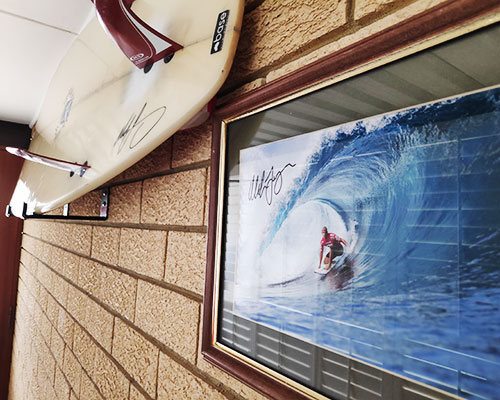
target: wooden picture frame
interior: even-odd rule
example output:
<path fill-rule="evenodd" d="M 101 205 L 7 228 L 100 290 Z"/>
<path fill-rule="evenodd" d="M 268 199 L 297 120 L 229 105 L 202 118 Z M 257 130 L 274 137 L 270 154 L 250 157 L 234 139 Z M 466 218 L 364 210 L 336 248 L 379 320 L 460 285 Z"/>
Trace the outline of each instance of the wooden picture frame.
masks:
<path fill-rule="evenodd" d="M 210 182 L 210 204 L 208 226 L 208 243 L 206 277 L 203 306 L 203 325 L 201 351 L 205 359 L 243 382 L 262 394 L 275 399 L 303 399 L 316 397 L 315 392 L 299 385 L 264 366 L 260 367 L 249 363 L 234 350 L 230 351 L 217 342 L 216 334 L 220 271 L 218 271 L 220 252 L 220 229 L 222 214 L 220 201 L 223 188 L 223 176 L 221 176 L 221 138 L 225 133 L 226 125 L 263 109 L 269 108 L 318 89 L 441 43 L 496 22 L 491 18 L 483 18 L 488 15 L 500 13 L 500 5 L 497 0 L 458 0 L 445 2 L 400 24 L 393 26 L 343 49 L 248 93 L 223 106 L 215 112 L 213 128 L 211 173 Z"/>

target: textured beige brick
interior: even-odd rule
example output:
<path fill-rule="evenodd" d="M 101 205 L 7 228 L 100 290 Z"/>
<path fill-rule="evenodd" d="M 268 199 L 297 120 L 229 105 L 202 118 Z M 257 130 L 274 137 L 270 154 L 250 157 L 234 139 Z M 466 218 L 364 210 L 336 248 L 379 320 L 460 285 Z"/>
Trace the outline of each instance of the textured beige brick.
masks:
<path fill-rule="evenodd" d="M 175 168 L 211 159 L 210 158 L 211 148 L 212 124 L 208 122 L 198 127 L 176 133 L 173 137 L 173 147 L 172 166 Z"/>
<path fill-rule="evenodd" d="M 285 57 L 307 48 L 316 40 L 345 25 L 347 21 L 345 0 L 330 0 L 326 1 L 306 0 L 299 1 L 291 0 L 283 0 L 279 2 L 271 0 L 265 0 L 262 4 L 244 16 L 242 32 L 229 82 L 240 79 L 277 62 Z"/>
<path fill-rule="evenodd" d="M 178 232 L 170 232 L 169 237 L 167 251 L 165 281 L 178 285 L 202 295 L 203 293 L 206 258 L 206 234 Z"/>
<path fill-rule="evenodd" d="M 80 261 L 78 281 L 78 286 L 89 293 L 99 298 L 101 294 L 102 280 L 102 267 L 100 264 L 88 259 L 81 259 Z"/>
<path fill-rule="evenodd" d="M 74 391 L 70 391 L 70 400 L 78 400 L 78 398 Z M 86 397 L 86 399 L 89 399 L 89 397 Z"/>
<path fill-rule="evenodd" d="M 23 232 L 29 235 L 36 237 L 40 237 L 41 227 L 41 221 L 34 219 L 29 219 L 24 221 L 23 228 Z"/>
<path fill-rule="evenodd" d="M 71 347 L 72 349 L 74 323 L 72 319 L 68 313 L 64 309 L 60 308 L 59 310 L 58 321 L 57 329 L 67 346 Z"/>
<path fill-rule="evenodd" d="M 70 350 L 66 350 L 64 354 L 63 372 L 72 388 L 76 393 L 79 393 L 80 387 L 80 380 L 82 369 L 76 358 Z"/>
<path fill-rule="evenodd" d="M 160 353 L 158 384 L 158 400 L 175 400 L 179 399 L 202 400 L 209 399 L 213 400 L 220 399 L 227 399 L 221 393 L 205 382 L 191 373 L 164 354 Z"/>
<path fill-rule="evenodd" d="M 112 187 L 110 191 L 110 196 L 109 215 L 108 220 L 111 222 L 117 222 L 140 223 L 140 217 L 141 195 L 142 185 L 141 181 L 134 183 Z"/>
<path fill-rule="evenodd" d="M 96 384 L 100 391 L 107 400 L 122 400 L 128 398 L 129 390 L 129 382 L 125 376 L 101 349 L 97 349 L 96 355 L 95 366 L 93 373 L 93 377 Z"/>
<path fill-rule="evenodd" d="M 113 326 L 113 316 L 99 305 L 92 300 L 88 302 L 86 319 L 83 326 L 96 340 L 100 344 L 108 351 L 111 351 L 111 347 Z"/>
<path fill-rule="evenodd" d="M 51 272 L 43 263 L 39 261 L 38 264 L 37 272 L 37 276 L 39 281 L 46 290 L 50 292 L 52 289 L 52 276 Z"/>
<path fill-rule="evenodd" d="M 63 374 L 59 368 L 56 368 L 55 376 L 55 380 L 54 387 L 56 394 L 58 400 L 69 400 L 70 394 L 70 387 Z"/>
<path fill-rule="evenodd" d="M 196 356 L 197 336 L 199 305 L 195 302 L 184 297 L 176 293 L 143 281 L 139 281 L 136 311 L 136 325 L 162 342 L 179 354 L 193 363 Z"/>
<path fill-rule="evenodd" d="M 46 343 L 50 343 L 51 331 L 52 327 L 50 322 L 45 313 L 42 313 L 40 317 L 40 333 Z"/>
<path fill-rule="evenodd" d="M 53 247 L 52 252 L 52 258 L 50 266 L 53 269 L 57 272 L 63 275 L 64 275 L 64 256 L 65 252 L 61 249 L 56 247 Z"/>
<path fill-rule="evenodd" d="M 132 321 L 134 320 L 135 308 L 135 303 L 137 287 L 137 279 L 131 277 L 123 273 L 104 267 L 103 266 L 102 275 L 102 285 L 101 300 L 124 317 Z"/>
<path fill-rule="evenodd" d="M 38 361 L 38 370 L 39 372 L 43 371 L 44 378 L 49 380 L 49 381 L 52 386 L 54 382 L 55 368 L 56 363 L 46 343 L 48 339 L 44 338 L 37 343 Z"/>
<path fill-rule="evenodd" d="M 67 310 L 75 320 L 81 324 L 84 324 L 87 312 L 87 305 L 91 300 L 86 295 L 82 293 L 74 287 L 70 286 L 68 292 Z"/>
<path fill-rule="evenodd" d="M 29 219 L 24 221 L 23 228 L 23 233 L 25 233 L 31 236 L 35 236 L 36 237 L 40 236 L 40 226 L 39 221 L 38 221 L 34 219 Z M 27 238 L 25 237 L 24 236 L 23 240 Z"/>
<path fill-rule="evenodd" d="M 54 389 L 53 383 L 53 379 L 50 383 L 50 378 L 47 374 L 43 373 L 42 374 L 44 375 L 39 375 L 39 380 L 41 396 L 39 396 L 43 399 L 55 399 L 56 397 L 56 393 Z"/>
<path fill-rule="evenodd" d="M 62 258 L 63 266 L 63 271 L 64 276 L 76 284 L 78 280 L 79 268 L 80 258 L 72 253 L 67 252 L 63 252 L 63 260 Z"/>
<path fill-rule="evenodd" d="M 386 10 L 388 5 L 396 5 L 399 3 L 405 3 L 405 0 L 356 0 L 355 5 L 354 15 L 356 20 L 360 19 L 372 13 L 379 12 Z"/>
<path fill-rule="evenodd" d="M 22 249 L 21 251 L 20 260 L 21 264 L 25 266 L 29 271 L 33 271 L 33 266 L 36 265 L 36 259 L 29 253 L 26 250 Z"/>
<path fill-rule="evenodd" d="M 46 314 L 48 318 L 52 325 L 57 325 L 58 314 L 60 306 L 57 303 L 51 295 L 50 294 L 47 298 L 47 309 Z"/>
<path fill-rule="evenodd" d="M 90 226 L 78 224 L 57 224 L 60 225 L 59 232 L 62 237 L 60 238 L 61 240 L 60 245 L 65 248 L 72 251 L 79 253 L 86 256 L 90 256 L 91 244 L 91 237 L 92 227 Z"/>
<path fill-rule="evenodd" d="M 47 212 L 46 215 L 63 215 L 64 207 L 59 207 L 55 209 Z"/>
<path fill-rule="evenodd" d="M 166 233 L 162 231 L 158 231 L 141 229 L 124 229 L 121 230 L 120 250 L 119 265 L 132 270 L 138 273 L 158 279 L 162 279 L 164 275 L 164 265 L 166 241 Z"/>
<path fill-rule="evenodd" d="M 151 179 L 144 181 L 144 189 L 142 207 L 142 223 L 155 223 L 173 225 L 203 225 L 203 219 L 204 200 L 206 172 L 206 169 L 198 169 Z"/>
<path fill-rule="evenodd" d="M 95 357 L 97 346 L 92 340 L 88 334 L 84 331 L 76 324 L 75 328 L 73 340 L 73 350 L 74 354 L 82 366 L 88 373 L 92 373 L 95 361 Z"/>
<path fill-rule="evenodd" d="M 109 228 L 98 226 L 94 226 L 92 232 L 92 252 L 91 256 L 96 259 L 103 262 L 114 265 L 118 264 L 118 254 L 120 247 L 120 229 L 116 228 Z"/>
<path fill-rule="evenodd" d="M 30 244 L 31 248 L 28 248 L 28 252 L 29 250 L 33 255 L 35 258 L 40 259 L 41 247 L 42 242 L 38 239 L 35 238 L 30 241 L 31 245 Z"/>
<path fill-rule="evenodd" d="M 40 242 L 39 247 L 40 251 L 39 252 L 39 257 L 40 261 L 48 265 L 51 265 L 52 250 L 52 246 L 51 245 L 46 243 Z"/>
<path fill-rule="evenodd" d="M 95 385 L 86 373 L 82 373 L 81 379 L 80 398 L 82 400 L 102 400 L 103 398 L 99 392 Z"/>
<path fill-rule="evenodd" d="M 39 292 L 37 301 L 44 312 L 47 310 L 47 299 L 49 295 L 48 292 L 42 284 L 40 284 L 39 287 Z"/>
<path fill-rule="evenodd" d="M 121 321 L 115 318 L 115 325 L 112 354 L 115 358 L 125 369 L 146 391 L 151 397 L 156 398 L 156 384 L 159 349 L 149 342 L 141 335 Z"/>
<path fill-rule="evenodd" d="M 43 221 L 41 225 L 40 226 L 41 237 L 48 242 L 52 243 L 50 244 L 58 245 L 57 238 L 57 228 L 58 224 L 54 223 L 56 222 Z"/>
<path fill-rule="evenodd" d="M 67 225 L 63 223 L 57 222 L 51 222 L 46 224 L 46 231 L 49 236 L 50 242 L 61 247 L 66 248 L 66 241 L 69 240 L 67 236 L 69 229 Z"/>
<path fill-rule="evenodd" d="M 25 293 L 27 297 L 26 296 L 27 302 L 29 298 L 30 304 L 34 304 L 34 299 L 31 294 L 38 297 L 39 289 L 39 285 L 38 281 L 34 278 L 32 274 L 28 269 L 21 265 L 20 272 L 22 273 L 24 270 L 24 274 L 20 276 L 19 285 L 23 287 L 23 292 L 19 291 L 19 293 Z M 33 307 L 30 305 L 30 309 Z"/>
<path fill-rule="evenodd" d="M 63 339 L 59 334 L 55 328 L 54 327 L 52 328 L 50 346 L 53 355 L 54 355 L 56 362 L 59 366 L 63 366 L 64 354 L 64 350 L 65 344 Z"/>
<path fill-rule="evenodd" d="M 31 389 L 31 394 L 33 399 L 38 400 L 39 400 L 41 395 L 41 391 L 37 380 L 35 378 L 34 380 Z"/>
<path fill-rule="evenodd" d="M 171 168 L 172 150 L 172 141 L 170 138 L 141 160 L 125 171 L 116 178 L 116 181 L 120 181 L 132 179 L 137 179 L 149 175 L 156 174 L 167 171 Z"/>
<path fill-rule="evenodd" d="M 41 321 L 43 313 L 43 311 L 41 307 L 38 303 L 35 303 L 33 318 L 34 324 L 32 327 L 32 331 L 39 331 L 39 327 L 41 326 Z"/>
<path fill-rule="evenodd" d="M 68 283 L 59 276 L 54 274 L 52 280 L 53 291 L 52 293 L 55 299 L 64 307 L 66 306 L 68 289 Z"/>
<path fill-rule="evenodd" d="M 69 211 L 70 215 L 83 216 L 99 216 L 100 210 L 101 190 L 97 190 L 90 192 L 77 199 L 70 204 Z"/>
<path fill-rule="evenodd" d="M 33 256 L 35 255 L 35 252 L 33 251 L 33 247 L 36 240 L 24 233 L 22 237 L 21 245 L 22 247 L 25 251 Z"/>

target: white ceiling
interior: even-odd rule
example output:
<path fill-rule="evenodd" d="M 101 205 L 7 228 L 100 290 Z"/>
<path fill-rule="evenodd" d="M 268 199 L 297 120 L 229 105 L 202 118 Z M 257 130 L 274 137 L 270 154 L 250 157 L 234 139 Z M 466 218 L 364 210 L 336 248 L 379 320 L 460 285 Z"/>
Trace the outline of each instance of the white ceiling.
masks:
<path fill-rule="evenodd" d="M 52 77 L 60 61 L 77 35 L 85 25 L 87 21 L 93 14 L 93 5 L 90 0 L 0 0 L 0 120 L 8 121 L 31 125 L 35 123 L 46 91 Z"/>

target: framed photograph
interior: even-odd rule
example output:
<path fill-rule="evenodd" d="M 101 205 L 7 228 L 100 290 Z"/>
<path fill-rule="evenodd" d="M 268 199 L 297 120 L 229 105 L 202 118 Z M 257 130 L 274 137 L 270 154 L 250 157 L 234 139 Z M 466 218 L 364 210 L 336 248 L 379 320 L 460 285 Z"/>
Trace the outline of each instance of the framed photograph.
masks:
<path fill-rule="evenodd" d="M 430 398 L 494 398 L 500 389 L 500 307 L 500 192 L 497 185 L 500 180 L 500 72 L 497 67 L 500 53 L 492 50 L 492 43 L 500 43 L 500 25 L 491 21 L 455 32 L 453 40 L 439 36 L 399 58 L 392 55 L 420 39 L 418 28 L 424 20 L 414 20 L 401 41 L 378 47 L 367 53 L 369 41 L 347 50 L 350 62 L 341 54 L 320 62 L 221 109 L 217 114 L 213 142 L 215 155 L 212 166 L 208 261 L 204 308 L 202 353 L 210 361 L 271 398 Z M 392 31 L 371 41 L 387 43 Z M 436 15 L 426 14 L 427 22 L 435 21 Z M 481 63 L 470 62 L 471 52 Z"/>

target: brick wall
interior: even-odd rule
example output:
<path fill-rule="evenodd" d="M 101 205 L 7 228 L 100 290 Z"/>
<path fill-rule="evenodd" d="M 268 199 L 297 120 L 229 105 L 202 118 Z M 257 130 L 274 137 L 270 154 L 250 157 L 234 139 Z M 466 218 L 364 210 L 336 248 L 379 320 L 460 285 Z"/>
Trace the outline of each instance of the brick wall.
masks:
<path fill-rule="evenodd" d="M 24 226 L 10 391 L 11 400 L 29 399 L 262 399 L 261 395 L 204 361 L 200 353 L 201 313 L 205 263 L 211 133 L 211 125 L 207 123 L 201 127 L 175 135 L 147 157 L 112 181 L 109 222 L 85 222 L 27 221 Z M 222 101 L 226 101 L 407 18 L 439 3 L 444 0 L 247 0 L 242 36 L 231 74 L 222 91 Z M 73 203 L 71 209 L 74 214 L 97 214 L 100 193 L 93 192 Z"/>

